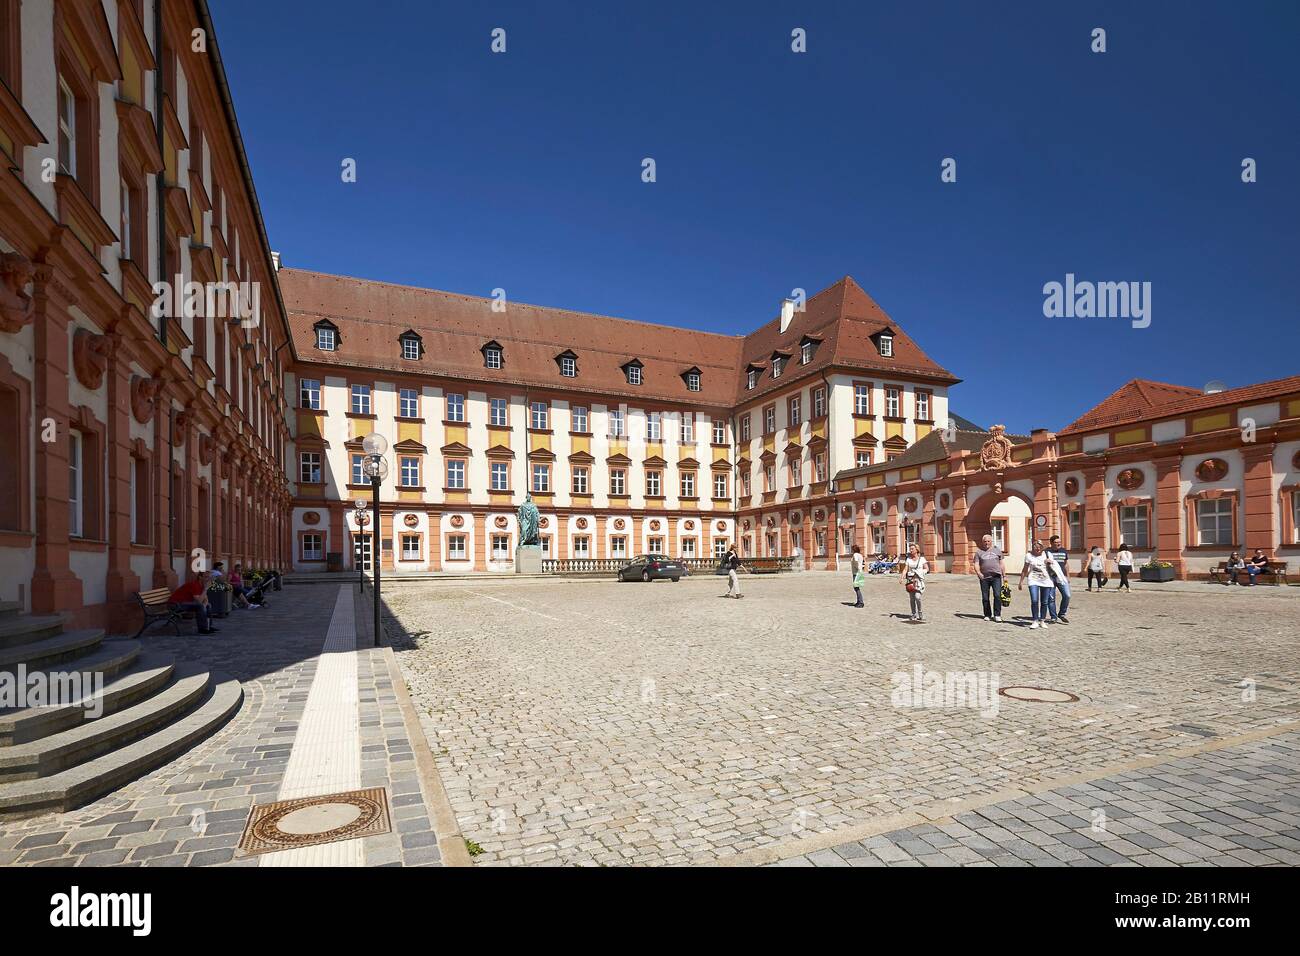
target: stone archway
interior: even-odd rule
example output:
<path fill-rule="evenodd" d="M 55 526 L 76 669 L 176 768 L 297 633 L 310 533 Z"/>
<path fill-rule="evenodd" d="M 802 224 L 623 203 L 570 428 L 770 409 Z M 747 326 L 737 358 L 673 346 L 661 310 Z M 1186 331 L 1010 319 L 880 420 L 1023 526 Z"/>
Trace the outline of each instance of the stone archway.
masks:
<path fill-rule="evenodd" d="M 1019 489 L 1007 487 L 1000 483 L 992 486 L 968 506 L 962 532 L 967 540 L 967 554 L 972 554 L 980 546 L 983 536 L 992 533 L 994 517 L 993 513 L 999 506 L 1012 501 L 1022 503 L 1031 522 L 1035 511 L 1035 503 L 1033 498 Z M 1015 550 L 1025 550 L 1026 542 L 1017 535 L 1014 541 L 1008 539 L 1007 550 L 1009 555 Z"/>

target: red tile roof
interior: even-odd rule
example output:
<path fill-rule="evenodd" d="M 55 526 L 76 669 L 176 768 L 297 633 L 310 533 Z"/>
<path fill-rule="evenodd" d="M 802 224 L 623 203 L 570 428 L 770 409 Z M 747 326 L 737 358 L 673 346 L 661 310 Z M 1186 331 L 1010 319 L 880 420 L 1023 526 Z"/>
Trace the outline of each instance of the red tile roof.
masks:
<path fill-rule="evenodd" d="M 1300 375 L 1207 394 L 1200 389 L 1146 380 L 1134 379 L 1122 386 L 1096 406 L 1057 433 L 1068 434 L 1108 429 L 1140 421 L 1177 416 L 1225 405 L 1236 405 L 1258 401 L 1300 391 Z"/>
<path fill-rule="evenodd" d="M 493 311 L 491 299 L 282 267 L 278 274 L 299 358 L 303 361 L 528 386 L 590 392 L 642 401 L 647 399 L 728 408 L 833 365 L 922 378 L 949 385 L 959 380 L 929 358 L 850 277 L 811 297 L 783 335 L 778 317 L 744 338 L 513 302 L 502 312 Z M 340 347 L 333 353 L 315 349 L 314 325 L 324 318 L 339 329 Z M 421 360 L 402 360 L 398 337 L 409 328 L 421 335 L 426 354 Z M 493 339 L 504 348 L 504 368 L 487 369 L 480 348 Z M 766 366 L 777 349 L 792 354 L 787 373 L 774 383 Z M 882 358 L 870 337 L 888 326 L 894 333 L 894 357 Z M 568 349 L 578 355 L 578 377 L 562 377 L 555 357 Z M 633 358 L 643 363 L 643 385 L 629 386 L 622 367 Z M 806 335 L 820 339 L 809 366 L 798 365 L 800 343 Z M 766 368 L 755 391 L 745 390 L 745 368 L 752 361 Z M 681 375 L 692 367 L 701 370 L 701 391 L 689 392 Z"/>

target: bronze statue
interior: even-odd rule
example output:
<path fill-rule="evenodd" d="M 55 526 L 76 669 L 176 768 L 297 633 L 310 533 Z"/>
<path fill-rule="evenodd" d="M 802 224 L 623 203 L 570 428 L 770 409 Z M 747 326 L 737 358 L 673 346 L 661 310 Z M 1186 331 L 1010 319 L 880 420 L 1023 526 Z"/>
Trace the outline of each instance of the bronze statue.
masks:
<path fill-rule="evenodd" d="M 540 541 L 538 533 L 540 516 L 537 507 L 533 504 L 530 493 L 518 508 L 517 515 L 520 532 L 520 545 L 538 545 Z"/>

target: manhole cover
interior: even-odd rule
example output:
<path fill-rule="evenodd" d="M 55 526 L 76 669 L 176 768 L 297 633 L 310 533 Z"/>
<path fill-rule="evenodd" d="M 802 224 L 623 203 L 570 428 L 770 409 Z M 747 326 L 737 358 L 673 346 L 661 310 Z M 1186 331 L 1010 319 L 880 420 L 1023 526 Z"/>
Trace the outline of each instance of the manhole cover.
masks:
<path fill-rule="evenodd" d="M 293 799 L 253 807 L 239 847 L 241 853 L 248 855 L 316 845 L 391 832 L 389 812 L 385 788 L 370 788 L 351 792 Z"/>
<path fill-rule="evenodd" d="M 1048 688 L 1021 686 L 1013 686 L 999 688 L 999 694 L 1012 699 L 1030 702 L 1066 703 L 1079 701 L 1080 697 L 1067 692 Z"/>

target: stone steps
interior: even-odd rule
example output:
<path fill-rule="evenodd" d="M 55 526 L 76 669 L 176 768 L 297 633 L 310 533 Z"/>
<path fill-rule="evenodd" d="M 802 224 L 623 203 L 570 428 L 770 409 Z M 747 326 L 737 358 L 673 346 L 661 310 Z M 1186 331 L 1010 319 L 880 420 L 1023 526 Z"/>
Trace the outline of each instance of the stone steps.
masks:
<path fill-rule="evenodd" d="M 122 747 L 47 777 L 0 784 L 0 820 L 74 809 L 108 793 L 178 756 L 222 726 L 238 709 L 244 696 L 239 680 L 212 671 L 195 706 L 185 715 Z"/>
<path fill-rule="evenodd" d="M 8 647 L 0 647 L 0 671 L 15 672 L 19 664 L 26 665 L 27 670 L 42 669 L 54 664 L 72 660 L 88 652 L 102 642 L 105 633 L 101 628 L 61 633 L 32 642 Z"/>
<path fill-rule="evenodd" d="M 58 616 L 9 616 L 0 618 L 0 649 L 29 643 L 60 634 L 63 629 L 63 619 Z"/>
<path fill-rule="evenodd" d="M 208 689 L 210 676 L 205 668 L 190 663 L 175 666 L 171 682 L 160 691 L 126 708 L 39 739 L 0 749 L 0 783 L 51 776 L 125 745 L 178 718 L 192 708 Z"/>
<path fill-rule="evenodd" d="M 154 654 L 139 657 L 139 644 L 125 651 L 110 646 L 121 642 L 106 642 L 98 653 L 105 658 L 102 663 L 116 667 L 117 675 L 101 666 L 86 667 L 92 663 L 87 657 L 76 661 L 77 669 L 66 673 L 81 673 L 83 681 L 104 680 L 104 685 L 98 694 L 93 693 L 53 706 L 47 705 L 0 713 L 0 754 L 7 747 L 31 742 L 81 724 L 97 720 L 139 702 L 162 688 L 172 679 L 175 661 L 170 655 Z M 99 698 L 95 717 L 87 705 L 95 703 L 95 698 Z M 129 669 L 123 670 L 115 665 L 126 660 Z"/>

